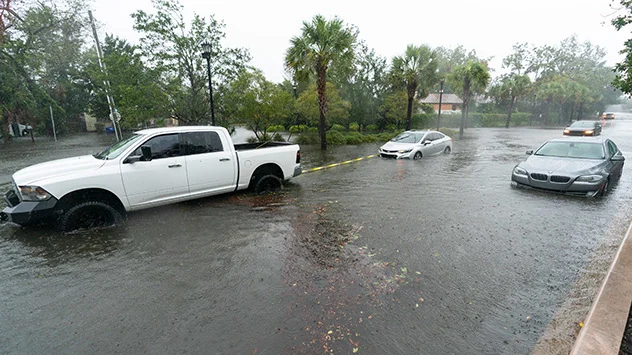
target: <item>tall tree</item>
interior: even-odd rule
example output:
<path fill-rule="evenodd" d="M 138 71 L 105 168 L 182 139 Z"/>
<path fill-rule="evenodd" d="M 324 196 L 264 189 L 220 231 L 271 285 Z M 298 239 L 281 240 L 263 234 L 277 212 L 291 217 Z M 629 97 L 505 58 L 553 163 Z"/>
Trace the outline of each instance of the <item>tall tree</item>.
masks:
<path fill-rule="evenodd" d="M 264 141 L 267 137 L 267 130 L 271 125 L 282 124 L 287 117 L 292 114 L 293 110 L 294 100 L 292 94 L 285 91 L 278 85 L 266 80 L 263 74 L 257 70 L 243 70 L 236 79 L 223 88 L 224 105 L 223 108 L 227 116 L 231 117 L 235 123 L 242 124 L 252 130 L 259 141 Z"/>
<path fill-rule="evenodd" d="M 185 23 L 182 5 L 177 1 L 151 0 L 156 11 L 153 15 L 140 10 L 132 14 L 135 29 L 144 35 L 140 43 L 147 63 L 162 74 L 163 89 L 169 98 L 173 114 L 181 121 L 188 124 L 210 122 L 210 109 L 207 85 L 206 64 L 201 56 L 201 44 L 206 41 L 212 43 L 211 60 L 211 73 L 213 80 L 213 85 L 218 87 L 226 84 L 234 78 L 250 59 L 248 51 L 244 49 L 223 47 L 221 41 L 225 37 L 224 24 L 216 20 L 212 14 L 208 20 L 195 14 L 190 24 Z"/>
<path fill-rule="evenodd" d="M 407 93 L 408 101 L 406 117 L 406 130 L 411 130 L 411 122 L 413 103 L 416 97 L 423 97 L 427 96 L 430 88 L 439 81 L 437 74 L 437 61 L 433 52 L 428 46 L 422 45 L 420 46 L 408 45 L 406 51 L 403 56 L 397 56 L 393 58 L 391 71 L 393 80 L 395 87 L 404 87 Z"/>
<path fill-rule="evenodd" d="M 497 97 L 499 101 L 507 102 L 508 109 L 505 127 L 509 128 L 511 120 L 511 116 L 514 110 L 514 107 L 519 99 L 526 97 L 530 92 L 531 79 L 527 76 L 513 73 L 511 74 L 504 75 L 499 79 L 499 84 L 490 90 L 490 94 Z"/>
<path fill-rule="evenodd" d="M 147 68 L 142 60 L 140 52 L 137 46 L 129 44 L 125 40 L 111 36 L 106 36 L 103 47 L 103 61 L 108 69 L 107 76 L 101 71 L 97 61 L 96 53 L 90 52 L 89 64 L 85 67 L 85 75 L 90 82 L 94 97 L 90 104 L 91 111 L 96 117 L 104 119 L 109 116 L 109 108 L 105 94 L 104 80 L 108 80 L 110 84 L 110 92 L 122 117 L 121 126 L 128 128 L 132 128 L 145 125 L 150 120 L 169 117 L 170 111 L 166 94 L 160 87 L 160 76 L 157 71 Z"/>
<path fill-rule="evenodd" d="M 333 85 L 335 84 L 327 82 L 327 89 L 326 103 L 327 107 L 327 120 L 330 125 L 337 124 L 344 126 L 348 126 L 349 120 L 350 103 L 342 99 L 337 88 Z M 318 124 L 320 117 L 320 107 L 317 94 L 316 85 L 313 84 L 300 95 L 297 101 L 297 112 L 311 124 Z"/>
<path fill-rule="evenodd" d="M 490 79 L 490 76 L 486 66 L 482 63 L 468 60 L 466 64 L 455 68 L 448 78 L 448 82 L 454 87 L 460 87 L 463 101 L 462 114 L 459 132 L 459 137 L 462 138 L 464 129 L 467 110 L 469 102 L 473 93 L 484 91 Z"/>
<path fill-rule="evenodd" d="M 623 92 L 629 95 L 632 95 L 632 38 L 625 41 L 624 45 L 624 49 L 619 52 L 625 56 L 622 62 L 616 64 L 615 66 L 616 76 L 612 84 Z M 632 23 L 632 0 L 619 0 L 623 10 L 625 13 L 618 16 L 612 20 L 612 24 L 618 31 Z"/>
<path fill-rule="evenodd" d="M 327 105 L 326 93 L 327 71 L 333 63 L 341 67 L 351 66 L 354 55 L 354 47 L 357 37 L 357 32 L 344 25 L 343 21 L 337 18 L 326 20 L 322 15 L 316 15 L 311 22 L 303 22 L 302 34 L 291 39 L 291 45 L 286 52 L 285 65 L 299 78 L 305 78 L 311 74 L 315 74 L 317 78 L 317 87 L 319 111 L 319 132 L 322 151 L 327 149 L 326 134 L 327 123 L 326 119 Z"/>

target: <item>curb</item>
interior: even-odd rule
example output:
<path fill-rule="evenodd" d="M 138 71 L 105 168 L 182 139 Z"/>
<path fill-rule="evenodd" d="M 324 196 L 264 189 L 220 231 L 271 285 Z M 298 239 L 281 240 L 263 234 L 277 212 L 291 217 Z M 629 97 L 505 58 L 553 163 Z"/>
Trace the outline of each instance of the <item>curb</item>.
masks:
<path fill-rule="evenodd" d="M 609 354 L 618 355 L 629 314 L 632 300 L 632 281 L 629 277 L 629 272 L 632 268 L 632 243 L 630 236 L 632 229 L 631 223 L 616 254 L 600 289 L 595 298 L 581 330 L 569 354 L 576 355 L 604 355 Z"/>

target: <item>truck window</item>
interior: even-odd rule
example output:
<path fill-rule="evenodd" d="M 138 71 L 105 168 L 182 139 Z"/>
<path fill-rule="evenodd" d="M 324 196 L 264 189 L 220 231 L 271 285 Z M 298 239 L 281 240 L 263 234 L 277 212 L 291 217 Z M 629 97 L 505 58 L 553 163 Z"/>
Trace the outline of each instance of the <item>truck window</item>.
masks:
<path fill-rule="evenodd" d="M 168 135 L 163 135 L 152 138 L 143 144 L 143 146 L 150 146 L 152 153 L 152 159 L 157 159 L 173 157 L 180 156 L 180 146 L 178 134 L 166 134 Z M 142 156 L 141 149 L 139 146 L 131 156 Z"/>
<path fill-rule="evenodd" d="M 184 138 L 185 154 L 190 155 L 207 153 L 214 152 L 219 152 L 224 150 L 221 140 L 217 132 L 189 132 L 184 134 Z"/>

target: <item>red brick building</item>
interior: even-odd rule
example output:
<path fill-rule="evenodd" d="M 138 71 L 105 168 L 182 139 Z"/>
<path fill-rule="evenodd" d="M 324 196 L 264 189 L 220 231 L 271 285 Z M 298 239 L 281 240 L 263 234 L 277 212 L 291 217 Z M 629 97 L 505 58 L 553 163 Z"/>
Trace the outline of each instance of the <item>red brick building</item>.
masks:
<path fill-rule="evenodd" d="M 446 94 L 444 93 L 441 98 L 441 111 L 460 111 L 462 106 L 463 102 L 457 95 L 453 94 Z M 439 110 L 439 104 L 440 94 L 431 94 L 424 98 L 419 101 L 425 104 L 431 104 L 436 112 Z"/>

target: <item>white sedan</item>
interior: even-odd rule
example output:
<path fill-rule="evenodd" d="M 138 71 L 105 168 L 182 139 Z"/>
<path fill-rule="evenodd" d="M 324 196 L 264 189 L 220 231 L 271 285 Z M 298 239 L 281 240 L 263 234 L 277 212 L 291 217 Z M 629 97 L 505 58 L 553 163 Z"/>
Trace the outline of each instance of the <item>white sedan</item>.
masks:
<path fill-rule="evenodd" d="M 423 157 L 442 153 L 449 154 L 452 149 L 452 139 L 440 132 L 436 131 L 416 131 L 415 130 L 402 132 L 390 141 L 379 148 L 379 156 L 398 159 L 410 159 L 417 160 Z"/>

